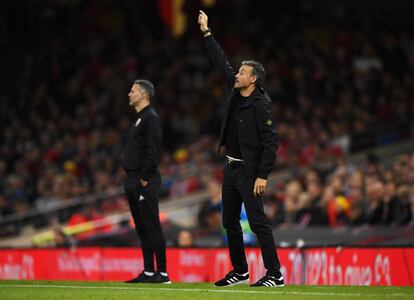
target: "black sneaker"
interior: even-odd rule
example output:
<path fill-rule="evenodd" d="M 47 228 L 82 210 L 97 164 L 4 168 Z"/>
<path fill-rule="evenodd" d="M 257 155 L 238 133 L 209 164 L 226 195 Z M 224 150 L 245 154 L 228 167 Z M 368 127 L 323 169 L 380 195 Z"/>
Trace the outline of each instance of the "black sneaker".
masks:
<path fill-rule="evenodd" d="M 156 272 L 156 273 L 145 281 L 145 283 L 156 283 L 167 284 L 171 284 L 171 282 L 168 276 L 169 275 L 162 275 L 164 274 L 168 274 L 166 273 L 161 274 L 161 272 Z"/>
<path fill-rule="evenodd" d="M 249 286 L 256 287 L 261 287 L 259 286 L 268 287 L 284 287 L 284 279 L 282 275 L 276 277 L 267 275 L 265 275 L 265 276 L 255 283 Z"/>
<path fill-rule="evenodd" d="M 148 272 L 142 271 L 137 277 L 127 281 L 124 282 L 127 283 L 143 283 L 147 281 L 150 278 L 154 276 L 154 274 L 153 272 L 152 275 L 148 275 L 147 276 Z"/>
<path fill-rule="evenodd" d="M 248 283 L 249 277 L 249 273 L 247 272 L 243 274 L 239 274 L 233 271 L 231 271 L 222 279 L 216 282 L 215 281 L 215 286 L 223 287 L 227 286 L 231 286 L 241 284 Z"/>

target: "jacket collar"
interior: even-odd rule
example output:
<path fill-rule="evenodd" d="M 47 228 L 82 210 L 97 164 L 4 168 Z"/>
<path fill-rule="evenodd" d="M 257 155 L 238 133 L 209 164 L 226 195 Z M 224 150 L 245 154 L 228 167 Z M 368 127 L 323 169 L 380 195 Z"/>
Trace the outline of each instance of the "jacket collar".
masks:
<path fill-rule="evenodd" d="M 140 111 L 139 112 L 135 112 L 135 116 L 141 116 L 143 113 L 151 108 L 151 105 L 150 104 L 146 106 Z"/>
<path fill-rule="evenodd" d="M 256 87 L 250 96 L 248 97 L 247 98 L 239 108 L 239 110 L 241 109 L 249 106 L 255 101 L 259 98 L 263 97 L 265 93 L 264 89 L 261 87 Z M 235 92 L 239 93 L 238 91 Z"/>

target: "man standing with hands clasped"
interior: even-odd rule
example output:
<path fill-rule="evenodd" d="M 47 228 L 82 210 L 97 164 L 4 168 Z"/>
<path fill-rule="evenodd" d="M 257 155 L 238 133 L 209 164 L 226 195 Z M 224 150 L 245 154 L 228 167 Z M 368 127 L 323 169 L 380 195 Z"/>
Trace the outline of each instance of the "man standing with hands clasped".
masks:
<path fill-rule="evenodd" d="M 251 286 L 258 286 L 277 287 L 284 286 L 284 280 L 280 270 L 280 265 L 270 224 L 264 212 L 262 196 L 265 190 L 268 175 L 272 170 L 278 145 L 278 139 L 271 113 L 271 99 L 262 87 L 265 75 L 264 67 L 259 62 L 251 60 L 244 61 L 236 74 L 220 46 L 213 37 L 211 31 L 208 27 L 208 16 L 200 10 L 198 20 L 207 51 L 215 67 L 224 78 L 227 86 L 231 91 L 228 103 L 227 112 L 221 127 L 220 138 L 220 148 L 225 145 L 226 163 L 224 169 L 224 177 L 222 190 L 223 224 L 227 234 L 229 253 L 233 268 L 224 278 L 216 282 L 215 286 L 229 286 L 248 282 L 249 276 L 243 241 L 243 234 L 240 222 L 240 215 L 242 203 L 244 203 L 251 229 L 257 236 L 260 246 L 264 264 L 267 271 L 266 275 Z"/>
<path fill-rule="evenodd" d="M 130 209 L 135 225 L 136 231 L 141 241 L 141 245 L 144 261 L 144 269 L 137 277 L 125 283 L 171 283 L 166 270 L 166 244 L 159 218 L 158 192 L 161 185 L 161 177 L 158 167 L 160 157 L 162 136 L 161 120 L 150 104 L 150 100 L 154 95 L 154 86 L 150 81 L 142 79 L 134 82 L 129 93 L 129 104 L 136 110 L 136 115 L 128 133 L 128 139 L 125 151 L 124 166 L 127 176 L 124 186 Z M 157 265 L 157 272 L 155 272 L 154 261 L 154 255 Z"/>

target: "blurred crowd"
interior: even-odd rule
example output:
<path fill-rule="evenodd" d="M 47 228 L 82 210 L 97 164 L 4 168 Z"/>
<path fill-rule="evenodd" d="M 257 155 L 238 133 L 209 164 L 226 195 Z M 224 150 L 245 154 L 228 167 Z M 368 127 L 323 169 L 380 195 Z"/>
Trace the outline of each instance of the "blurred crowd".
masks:
<path fill-rule="evenodd" d="M 310 168 L 302 174 L 294 176 L 289 180 L 280 182 L 268 187 L 265 197 L 265 212 L 272 226 L 282 228 L 304 228 L 318 226 L 324 226 L 333 228 L 344 226 L 361 226 L 414 227 L 414 153 L 400 156 L 387 165 L 374 155 L 369 155 L 365 163 L 357 166 L 342 159 L 332 170 L 325 170 Z M 207 185 L 210 196 L 201 209 L 199 215 L 199 225 L 193 234 L 197 236 L 220 232 L 221 226 L 221 192 L 216 179 L 210 178 Z M 251 232 L 248 227 L 244 232 Z"/>
<path fill-rule="evenodd" d="M 163 185 L 161 193 L 162 198 L 186 195 L 205 187 L 202 175 L 211 174 L 220 181 L 222 156 L 216 153 L 218 133 L 227 92 L 220 77 L 213 69 L 205 52 L 196 21 L 197 7 L 188 6 L 188 30 L 182 37 L 172 37 L 162 25 L 156 14 L 156 9 L 146 2 L 78 1 L 79 5 L 28 4 L 32 18 L 22 23 L 26 48 L 15 50 L 19 55 L 15 80 L 7 95 L 7 106 L 2 106 L 0 141 L 0 217 L 35 207 L 42 209 L 54 206 L 81 195 L 120 186 L 125 177 L 122 167 L 123 147 L 134 113 L 128 105 L 127 92 L 135 78 L 147 78 L 156 84 L 156 95 L 153 105 L 162 117 L 164 124 L 164 148 L 161 166 Z M 208 9 L 213 34 L 223 47 L 236 68 L 242 59 L 253 58 L 264 63 L 267 74 L 265 87 L 273 100 L 272 109 L 281 142 L 274 170 L 311 166 L 321 162 L 336 160 L 351 153 L 374 146 L 389 144 L 411 138 L 414 107 L 414 20 L 405 18 L 385 20 L 362 18 L 350 22 L 285 15 L 279 17 L 260 15 L 252 3 L 228 19 L 232 1 L 218 1 L 216 6 Z M 302 179 L 295 179 L 275 189 L 274 197 L 268 200 L 267 210 L 275 224 L 315 224 L 406 223 L 413 192 L 413 158 L 408 156 L 405 163 L 397 161 L 391 169 L 361 169 L 357 166 L 341 166 L 327 178 L 312 170 Z M 248 24 L 241 22 L 247 17 Z"/>
<path fill-rule="evenodd" d="M 273 225 L 282 226 L 291 226 L 304 228 L 310 226 L 328 226 L 332 227 L 345 226 L 377 225 L 384 226 L 414 226 L 414 154 L 406 154 L 397 158 L 388 166 L 384 165 L 379 158 L 374 155 L 369 155 L 365 164 L 357 166 L 344 161 L 338 164 L 333 171 L 327 173 L 321 172 L 316 169 L 310 169 L 302 176 L 296 177 L 284 183 L 278 184 L 267 198 L 266 211 Z"/>

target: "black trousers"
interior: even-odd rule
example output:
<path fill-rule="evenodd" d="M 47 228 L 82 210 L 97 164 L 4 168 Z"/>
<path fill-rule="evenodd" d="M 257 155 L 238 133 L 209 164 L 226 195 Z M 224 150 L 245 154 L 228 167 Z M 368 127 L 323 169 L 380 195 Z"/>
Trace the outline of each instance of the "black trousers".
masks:
<path fill-rule="evenodd" d="M 157 271 L 162 272 L 166 272 L 166 244 L 159 217 L 159 205 L 158 194 L 161 184 L 161 179 L 150 180 L 148 185 L 146 187 L 142 187 L 139 182 L 139 177 L 133 176 L 135 177 L 129 177 L 124 184 L 124 186 L 130 209 L 135 225 L 136 231 L 141 242 L 141 246 L 144 260 L 144 271 L 155 272 L 154 261 L 154 255 L 157 265 Z"/>
<path fill-rule="evenodd" d="M 277 275 L 280 269 L 280 265 L 270 224 L 264 212 L 263 201 L 262 196 L 256 197 L 252 194 L 256 178 L 248 177 L 242 164 L 238 163 L 226 163 L 224 170 L 224 177 L 222 191 L 223 217 L 223 225 L 226 230 L 228 243 L 229 252 L 234 271 L 238 273 L 244 273 L 248 271 L 248 267 L 245 254 L 242 229 L 240 223 L 240 216 L 242 203 L 244 203 L 250 227 L 257 237 L 258 242 L 260 246 L 264 265 L 267 270 L 267 275 Z"/>

